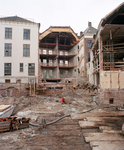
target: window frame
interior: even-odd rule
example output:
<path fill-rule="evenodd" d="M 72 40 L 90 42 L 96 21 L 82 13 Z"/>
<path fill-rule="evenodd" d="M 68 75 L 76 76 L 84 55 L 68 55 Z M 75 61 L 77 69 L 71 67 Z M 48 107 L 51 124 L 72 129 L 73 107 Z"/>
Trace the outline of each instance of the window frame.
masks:
<path fill-rule="evenodd" d="M 10 43 L 5 43 L 4 46 L 4 56 L 7 57 L 11 57 L 12 55 L 12 44 Z M 6 45 L 7 45 L 11 45 L 11 49 L 9 49 L 9 46 L 8 47 L 8 52 L 9 50 L 8 55 L 6 55 L 7 53 L 6 54 L 7 48 L 6 50 Z"/>
<path fill-rule="evenodd" d="M 23 44 L 23 53 L 23 57 L 30 57 L 30 44 Z M 27 46 L 29 46 L 29 50 L 27 47 Z M 28 49 L 29 51 L 29 56 L 28 53 Z M 26 46 L 26 47 L 25 49 L 24 46 Z"/>
<path fill-rule="evenodd" d="M 92 44 L 92 40 L 88 40 L 88 48 L 91 48 Z"/>
<path fill-rule="evenodd" d="M 28 76 L 35 76 L 35 63 L 28 63 Z M 30 69 L 32 69 L 32 68 L 29 68 L 29 65 L 34 65 L 34 68 L 33 68 L 34 69 L 34 72 L 30 74 L 29 72 L 30 71 Z M 32 71 L 32 70 L 31 71 Z"/>
<path fill-rule="evenodd" d="M 12 32 L 12 28 L 6 27 L 5 28 L 5 39 L 12 39 Z M 11 31 L 6 31 L 6 29 L 11 29 Z M 11 35 L 8 34 L 10 34 L 11 32 Z"/>
<path fill-rule="evenodd" d="M 30 40 L 31 38 L 30 39 L 31 34 L 30 33 L 31 33 L 30 29 L 23 29 L 23 40 Z M 27 31 L 29 30 L 29 32 L 30 30 L 29 34 L 24 31 L 28 30 Z"/>
<path fill-rule="evenodd" d="M 11 76 L 12 74 L 12 64 L 10 63 L 4 63 L 4 76 Z M 9 64 L 10 64 L 10 70 L 7 65 L 6 67 L 5 65 Z M 8 68 L 10 71 L 9 73 L 5 73 L 8 72 Z"/>
<path fill-rule="evenodd" d="M 19 72 L 25 72 L 24 71 L 24 64 L 23 63 L 19 63 Z M 23 64 L 22 66 L 21 68 L 21 64 Z M 22 68 L 22 71 L 21 70 Z"/>

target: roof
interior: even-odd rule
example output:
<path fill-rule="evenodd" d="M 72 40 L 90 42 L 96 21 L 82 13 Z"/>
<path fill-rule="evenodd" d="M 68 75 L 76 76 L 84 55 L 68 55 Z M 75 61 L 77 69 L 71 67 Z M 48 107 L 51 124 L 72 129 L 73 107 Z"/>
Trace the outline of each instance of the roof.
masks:
<path fill-rule="evenodd" d="M 84 34 L 91 33 L 92 34 L 96 34 L 97 30 L 97 29 L 91 26 L 89 26 L 84 32 Z"/>
<path fill-rule="evenodd" d="M 72 29 L 70 26 L 50 26 L 49 28 L 42 33 L 41 33 L 39 38 L 40 40 L 47 36 L 48 35 L 53 32 L 56 33 L 60 33 L 64 32 L 71 33 L 76 40 L 77 41 L 79 41 L 79 39 L 77 35 Z"/>
<path fill-rule="evenodd" d="M 19 22 L 32 23 L 36 23 L 31 21 L 30 21 L 26 19 L 16 16 L 12 16 L 10 17 L 6 17 L 0 18 L 0 21 L 6 21 Z"/>
<path fill-rule="evenodd" d="M 120 12 L 120 10 L 123 11 L 124 9 L 123 8 L 124 8 L 124 2 L 121 3 L 121 4 L 111 11 L 111 12 L 106 15 L 106 16 L 101 19 L 100 23 L 99 22 L 98 29 L 101 25 L 105 25 L 106 22 L 110 17 L 112 17 L 115 13 L 119 13 Z M 122 10 L 121 9 L 122 9 Z"/>

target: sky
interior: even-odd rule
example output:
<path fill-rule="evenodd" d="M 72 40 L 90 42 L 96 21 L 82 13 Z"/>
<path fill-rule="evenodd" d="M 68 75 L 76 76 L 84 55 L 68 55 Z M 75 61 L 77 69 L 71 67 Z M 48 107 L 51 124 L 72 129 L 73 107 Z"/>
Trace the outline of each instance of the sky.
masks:
<path fill-rule="evenodd" d="M 88 21 L 92 22 L 92 26 L 96 28 L 97 28 L 99 23 L 101 19 L 105 16 L 111 11 L 123 2 L 122 0 L 0 0 L 0 17 L 4 17 L 13 16 L 17 15 L 18 16 L 41 24 L 40 31 L 41 32 L 45 31 L 45 30 L 51 26 L 70 26 L 75 32 L 76 33 L 80 34 L 80 31 L 85 31 L 85 30 L 88 26 Z"/>

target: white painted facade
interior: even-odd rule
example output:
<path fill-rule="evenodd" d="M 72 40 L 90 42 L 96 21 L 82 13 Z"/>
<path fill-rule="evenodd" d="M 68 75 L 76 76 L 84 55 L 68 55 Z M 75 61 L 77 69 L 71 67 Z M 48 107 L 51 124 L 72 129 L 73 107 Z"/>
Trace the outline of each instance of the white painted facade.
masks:
<path fill-rule="evenodd" d="M 27 83 L 29 82 L 29 78 L 34 77 L 32 78 L 36 78 L 36 82 L 37 82 L 38 74 L 38 51 L 39 33 L 39 26 L 37 23 L 27 22 L 22 22 L 8 21 L 4 21 L 0 20 L 0 83 L 5 83 L 5 79 L 10 79 L 10 83 L 17 83 L 15 82 L 19 79 L 21 79 L 21 83 Z M 4 47 L 5 43 L 11 43 L 12 45 L 12 47 L 11 56 L 5 56 L 4 53 Z M 30 57 L 24 57 L 23 54 L 23 44 L 30 44 Z M 5 75 L 4 74 L 4 63 L 11 63 L 11 76 Z M 35 75 L 33 76 L 29 76 L 28 73 L 28 64 L 30 63 L 34 63 L 35 65 Z M 5 39 L 5 28 L 12 28 L 12 39 Z M 29 29 L 30 31 L 30 40 L 24 40 L 23 37 L 23 30 L 25 29 Z M 23 72 L 20 72 L 20 63 L 23 63 Z"/>
<path fill-rule="evenodd" d="M 78 63 L 77 67 L 79 71 L 80 69 L 80 74 L 78 70 L 78 75 L 83 75 L 84 69 L 84 38 L 83 36 L 80 40 L 80 42 L 78 44 L 78 60 L 77 65 Z"/>

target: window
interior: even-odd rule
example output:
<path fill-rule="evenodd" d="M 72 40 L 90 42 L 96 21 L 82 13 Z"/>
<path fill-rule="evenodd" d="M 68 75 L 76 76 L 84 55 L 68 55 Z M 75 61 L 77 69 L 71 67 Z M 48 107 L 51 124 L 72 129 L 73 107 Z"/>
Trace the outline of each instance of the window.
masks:
<path fill-rule="evenodd" d="M 23 72 L 23 63 L 20 63 L 20 72 Z"/>
<path fill-rule="evenodd" d="M 5 28 L 5 39 L 12 39 L 12 28 Z"/>
<path fill-rule="evenodd" d="M 7 76 L 11 75 L 11 63 L 4 63 L 4 75 Z"/>
<path fill-rule="evenodd" d="M 63 60 L 60 60 L 60 66 L 63 66 Z"/>
<path fill-rule="evenodd" d="M 65 66 L 68 66 L 68 60 L 65 60 Z"/>
<path fill-rule="evenodd" d="M 49 66 L 52 66 L 53 65 L 53 61 L 51 60 L 49 60 Z"/>
<path fill-rule="evenodd" d="M 45 70 L 43 70 L 43 78 L 46 78 L 47 76 L 47 71 Z"/>
<path fill-rule="evenodd" d="M 63 75 L 63 70 L 60 70 L 60 74 Z"/>
<path fill-rule="evenodd" d="M 110 98 L 109 101 L 110 104 L 113 104 L 114 100 L 114 98 Z"/>
<path fill-rule="evenodd" d="M 30 29 L 24 29 L 23 34 L 23 39 L 30 40 Z"/>
<path fill-rule="evenodd" d="M 25 57 L 29 57 L 30 55 L 30 45 L 28 44 L 23 44 L 23 56 Z"/>
<path fill-rule="evenodd" d="M 47 59 L 43 59 L 43 66 L 47 66 Z"/>
<path fill-rule="evenodd" d="M 63 55 L 63 51 L 60 51 L 60 55 Z"/>
<path fill-rule="evenodd" d="M 35 64 L 34 63 L 30 63 L 29 65 L 28 63 L 28 75 L 30 76 L 34 76 L 35 74 Z"/>
<path fill-rule="evenodd" d="M 65 52 L 65 55 L 68 55 L 68 52 Z"/>
<path fill-rule="evenodd" d="M 78 67 L 78 73 L 80 73 L 80 69 Z"/>
<path fill-rule="evenodd" d="M 52 50 L 49 50 L 49 54 L 52 54 Z"/>
<path fill-rule="evenodd" d="M 5 79 L 5 83 L 10 83 L 10 79 Z"/>
<path fill-rule="evenodd" d="M 6 42 L 4 50 L 4 56 L 11 56 L 11 54 L 12 44 L 7 44 Z"/>
<path fill-rule="evenodd" d="M 88 62 L 90 62 L 90 53 L 88 53 Z"/>
<path fill-rule="evenodd" d="M 92 41 L 90 39 L 88 42 L 88 48 L 91 48 L 92 44 Z"/>
<path fill-rule="evenodd" d="M 49 78 L 52 78 L 52 74 L 53 74 L 51 69 L 50 71 L 49 69 Z"/>
<path fill-rule="evenodd" d="M 68 77 L 69 72 L 67 71 L 69 70 L 65 70 L 65 77 Z"/>
<path fill-rule="evenodd" d="M 80 61 L 80 57 L 78 55 L 78 61 Z"/>
<path fill-rule="evenodd" d="M 43 50 L 43 54 L 47 54 L 47 50 Z"/>

